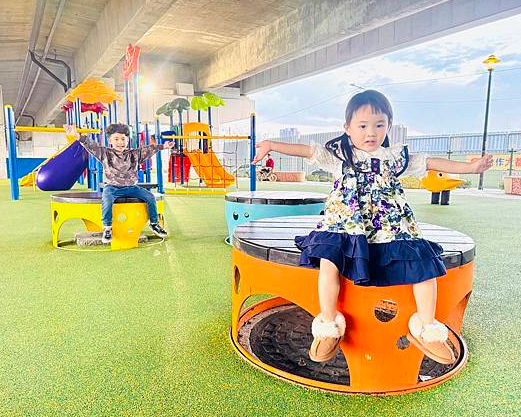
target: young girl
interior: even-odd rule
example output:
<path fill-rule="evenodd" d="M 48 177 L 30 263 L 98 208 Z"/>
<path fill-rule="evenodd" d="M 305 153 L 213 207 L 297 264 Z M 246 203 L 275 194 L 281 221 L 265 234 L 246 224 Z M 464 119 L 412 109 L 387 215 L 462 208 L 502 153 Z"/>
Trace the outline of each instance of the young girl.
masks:
<path fill-rule="evenodd" d="M 441 258 L 442 246 L 424 239 L 398 180 L 401 174 L 422 177 L 428 169 L 451 173 L 480 173 L 490 168 L 492 157 L 485 156 L 470 163 L 453 161 L 441 158 L 431 158 L 421 154 L 409 155 L 407 146 L 402 144 L 390 146 L 387 134 L 392 123 L 393 115 L 391 105 L 385 96 L 375 90 L 367 90 L 352 97 L 346 108 L 344 134 L 326 143 L 324 147 L 313 142 L 312 146 L 265 141 L 257 145 L 257 154 L 252 163 L 258 163 L 270 151 L 308 158 L 309 162 L 333 173 L 336 180 L 326 202 L 324 217 L 307 237 L 296 237 L 296 244 L 302 252 L 300 262 L 303 266 L 320 267 L 318 282 L 320 313 L 312 322 L 312 332 L 314 339 L 309 352 L 310 358 L 318 363 L 333 359 L 345 331 L 345 318 L 336 308 L 340 285 L 340 275 L 351 280 L 357 285 L 371 286 L 412 285 L 417 311 L 410 317 L 408 338 L 430 358 L 444 364 L 452 364 L 456 358 L 448 343 L 448 328 L 435 319 L 437 288 L 436 278 L 447 273 Z"/>

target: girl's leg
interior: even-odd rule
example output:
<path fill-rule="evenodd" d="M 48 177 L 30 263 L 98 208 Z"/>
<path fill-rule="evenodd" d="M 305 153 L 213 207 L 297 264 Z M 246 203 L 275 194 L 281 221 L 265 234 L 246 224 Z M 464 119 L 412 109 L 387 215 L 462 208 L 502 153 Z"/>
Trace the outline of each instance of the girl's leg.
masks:
<path fill-rule="evenodd" d="M 421 350 L 425 354 L 432 359 L 440 363 L 447 364 L 455 363 L 456 357 L 454 352 L 447 342 L 448 338 L 448 330 L 445 325 L 435 320 L 435 313 L 437 297 L 437 283 L 435 278 L 413 285 L 413 291 L 417 308 L 417 313 L 413 314 L 409 321 L 410 336 L 409 340 Z"/>
<path fill-rule="evenodd" d="M 413 292 L 415 299 L 418 313 L 424 325 L 425 324 L 432 324 L 434 321 L 437 297 L 437 282 L 435 278 L 419 283 L 413 285 Z"/>
<path fill-rule="evenodd" d="M 325 362 L 334 358 L 345 331 L 345 320 L 343 315 L 336 310 L 340 286 L 339 270 L 331 261 L 324 259 L 320 259 L 320 270 L 318 280 L 318 287 L 320 308 L 321 312 L 318 316 L 314 318 L 312 325 L 312 332 L 314 339 L 309 352 L 310 359 L 317 362 Z"/>
<path fill-rule="evenodd" d="M 318 288 L 320 308 L 323 318 L 329 321 L 334 321 L 337 312 L 336 308 L 340 287 L 339 271 L 335 264 L 326 259 L 320 259 L 320 270 L 318 280 Z"/>

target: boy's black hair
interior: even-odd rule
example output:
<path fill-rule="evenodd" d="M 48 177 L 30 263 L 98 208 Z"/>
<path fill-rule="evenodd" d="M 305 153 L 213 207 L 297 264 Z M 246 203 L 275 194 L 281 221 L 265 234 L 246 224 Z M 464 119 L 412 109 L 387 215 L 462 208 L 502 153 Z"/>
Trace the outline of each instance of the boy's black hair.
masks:
<path fill-rule="evenodd" d="M 388 99 L 381 93 L 375 90 L 367 90 L 354 95 L 348 102 L 345 113 L 346 125 L 349 125 L 355 112 L 365 106 L 370 106 L 374 113 L 382 113 L 388 115 L 389 124 L 389 128 L 392 124 L 393 118 L 393 113 L 391 105 Z M 341 136 L 333 139 L 327 142 L 325 146 L 330 152 L 338 158 L 347 163 L 348 167 L 352 168 L 356 171 L 360 171 L 355 166 L 353 160 L 353 154 L 349 136 L 345 133 Z M 384 147 L 389 147 L 389 139 L 387 133 L 382 145 Z"/>
<path fill-rule="evenodd" d="M 107 136 L 109 136 L 115 133 L 118 133 L 123 134 L 128 137 L 130 137 L 130 130 L 128 125 L 124 124 L 117 123 L 115 124 L 111 124 L 107 127 L 106 132 Z"/>

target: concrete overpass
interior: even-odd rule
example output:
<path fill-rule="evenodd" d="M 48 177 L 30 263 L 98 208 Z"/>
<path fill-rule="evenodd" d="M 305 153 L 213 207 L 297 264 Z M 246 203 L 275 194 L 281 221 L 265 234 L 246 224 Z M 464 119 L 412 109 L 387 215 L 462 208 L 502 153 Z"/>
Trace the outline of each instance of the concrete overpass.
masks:
<path fill-rule="evenodd" d="M 19 117 L 22 113 L 35 118 L 38 125 L 52 123 L 60 113 L 59 107 L 65 94 L 64 87 L 43 72 L 28 58 L 27 49 L 35 51 L 38 58 L 62 80 L 66 80 L 66 71 L 62 65 L 44 58 L 65 61 L 72 69 L 73 86 L 90 76 L 113 78 L 117 88 L 121 83 L 120 69 L 125 48 L 128 43 L 141 45 L 143 51 L 142 74 L 147 78 L 153 78 L 160 89 L 175 89 L 177 83 L 192 83 L 197 91 L 206 91 L 225 86 L 237 87 L 243 95 L 298 78 L 401 48 L 521 12 L 521 0 L 269 0 L 66 0 L 5 0 L 0 18 L 0 84 L 3 88 L 4 101 L 14 105 Z"/>

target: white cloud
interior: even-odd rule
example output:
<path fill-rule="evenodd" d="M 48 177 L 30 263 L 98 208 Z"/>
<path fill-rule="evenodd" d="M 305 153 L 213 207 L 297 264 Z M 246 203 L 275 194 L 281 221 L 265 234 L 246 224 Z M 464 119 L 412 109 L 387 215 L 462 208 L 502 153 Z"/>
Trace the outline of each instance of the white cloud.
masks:
<path fill-rule="evenodd" d="M 303 133 L 309 133 L 341 130 L 343 121 L 342 116 L 348 98 L 359 90 L 350 84 L 379 89 L 389 96 L 394 105 L 397 118 L 396 122 L 402 121 L 408 125 L 409 134 L 436 133 L 445 131 L 479 131 L 482 127 L 482 117 L 486 87 L 486 69 L 482 61 L 493 52 L 503 61 L 498 65 L 497 70 L 519 67 L 521 62 L 521 14 L 513 17 L 443 37 L 382 56 L 373 58 L 290 83 L 253 95 L 258 104 L 260 128 L 278 135 L 279 128 L 296 127 Z M 490 127 L 517 129 L 521 128 L 519 118 L 512 115 L 520 114 L 519 101 L 493 101 L 490 118 Z M 519 73 L 514 70 L 496 74 L 493 85 L 493 98 L 514 98 L 521 96 L 521 87 L 518 81 Z"/>

